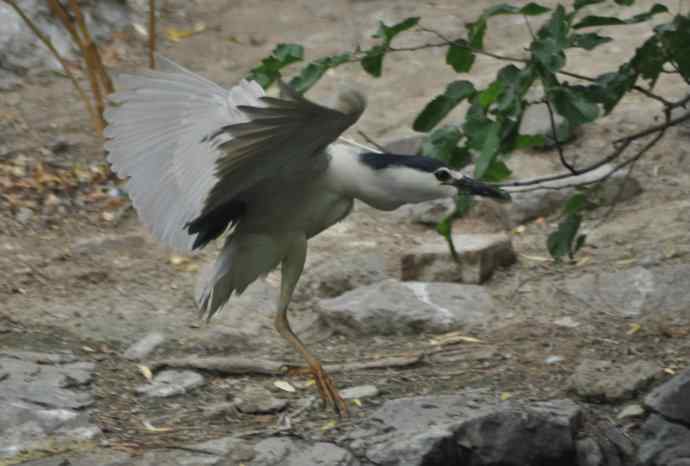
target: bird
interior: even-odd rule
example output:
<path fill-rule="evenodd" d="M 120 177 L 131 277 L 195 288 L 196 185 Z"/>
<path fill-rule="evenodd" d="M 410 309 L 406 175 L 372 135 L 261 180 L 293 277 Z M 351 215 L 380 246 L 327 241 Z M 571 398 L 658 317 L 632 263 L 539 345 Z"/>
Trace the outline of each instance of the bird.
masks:
<path fill-rule="evenodd" d="M 198 251 L 218 239 L 225 240 L 198 297 L 200 314 L 210 320 L 232 296 L 239 295 L 254 281 L 280 266 L 281 277 L 274 328 L 303 358 L 313 376 L 324 404 L 332 406 L 339 415 L 348 416 L 348 407 L 319 360 L 293 331 L 288 320 L 289 304 L 305 264 L 309 240 L 348 216 L 356 200 L 387 212 L 406 204 L 459 196 L 459 192 L 508 202 L 510 195 L 506 191 L 467 176 L 438 159 L 419 155 L 386 153 L 343 138 L 342 134 L 358 120 L 366 108 L 366 97 L 350 87 L 339 93 L 332 108 L 310 101 L 279 79 L 280 96 L 269 96 L 256 81 L 244 79 L 227 89 L 163 57 L 159 57 L 159 69 L 116 75 L 117 92 L 111 94 L 104 116 L 106 123 L 104 148 L 113 171 L 126 181 L 126 189 L 140 220 L 161 243 L 179 251 Z"/>

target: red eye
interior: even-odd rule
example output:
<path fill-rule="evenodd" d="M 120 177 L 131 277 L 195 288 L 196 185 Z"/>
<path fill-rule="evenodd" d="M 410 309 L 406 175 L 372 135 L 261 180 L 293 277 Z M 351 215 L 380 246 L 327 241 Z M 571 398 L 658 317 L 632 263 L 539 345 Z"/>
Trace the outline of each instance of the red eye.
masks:
<path fill-rule="evenodd" d="M 435 172 L 435 176 L 438 180 L 442 182 L 446 182 L 449 181 L 452 177 L 450 173 L 447 169 L 440 169 Z"/>

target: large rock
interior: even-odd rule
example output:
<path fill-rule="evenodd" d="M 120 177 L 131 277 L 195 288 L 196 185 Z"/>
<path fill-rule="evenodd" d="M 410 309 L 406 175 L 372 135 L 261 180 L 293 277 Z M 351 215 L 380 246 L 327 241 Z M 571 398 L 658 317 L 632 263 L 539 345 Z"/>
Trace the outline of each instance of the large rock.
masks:
<path fill-rule="evenodd" d="M 135 389 L 138 394 L 150 397 L 163 398 L 183 394 L 192 389 L 196 388 L 205 384 L 205 380 L 203 376 L 196 372 L 188 370 L 164 370 L 157 374 L 150 384 L 140 385 Z"/>
<path fill-rule="evenodd" d="M 690 289 L 687 285 L 687 278 L 690 273 L 690 264 L 678 264 L 654 268 L 636 267 L 616 272 L 604 272 L 584 275 L 567 281 L 566 286 L 570 293 L 593 308 L 604 308 L 625 317 L 637 317 L 648 314 L 652 315 L 662 311 L 666 314 L 677 314 L 678 319 L 687 321 L 690 317 L 687 311 L 687 304 L 690 300 Z"/>
<path fill-rule="evenodd" d="M 581 397 L 586 400 L 596 402 L 617 402 L 632 399 L 651 383 L 661 374 L 661 367 L 649 361 L 639 360 L 616 368 L 610 361 L 584 360 L 576 368 L 571 380 L 571 388 Z"/>
<path fill-rule="evenodd" d="M 91 385 L 95 366 L 89 362 L 79 362 L 73 354 L 61 353 L 50 354 L 18 351 L 0 352 L 0 458 L 13 457 L 23 451 L 51 448 L 59 449 L 61 445 L 76 441 L 88 440 L 100 434 L 100 429 L 90 421 L 90 412 L 87 408 L 95 402 Z"/>
<path fill-rule="evenodd" d="M 645 397 L 645 403 L 648 408 L 671 420 L 683 423 L 690 426 L 690 367 L 665 383 L 657 387 Z"/>
<path fill-rule="evenodd" d="M 359 466 L 359 462 L 350 452 L 331 443 L 320 442 L 310 443 L 299 439 L 274 437 L 262 441 L 255 445 L 255 456 L 250 465 L 255 466 Z"/>
<path fill-rule="evenodd" d="M 375 464 L 412 466 L 416 465 L 439 466 L 452 464 L 485 465 L 577 465 L 575 435 L 579 422 L 580 411 L 576 404 L 568 400 L 558 400 L 521 407 L 508 402 L 498 403 L 486 400 L 481 392 L 466 391 L 457 395 L 434 396 L 409 398 L 388 401 L 368 418 L 372 429 L 354 433 L 351 448 L 364 451 L 367 459 Z"/>
<path fill-rule="evenodd" d="M 640 466 L 690 466 L 690 429 L 684 426 L 670 422 L 653 413 L 642 426 L 640 445 L 638 456 Z"/>
<path fill-rule="evenodd" d="M 411 280 L 437 282 L 454 282 L 476 284 L 481 284 L 490 278 L 495 270 L 499 267 L 511 265 L 517 260 L 509 235 L 502 233 L 498 234 L 472 234 L 454 235 L 453 239 L 457 254 L 457 260 L 453 258 L 448 246 L 445 242 L 439 241 L 416 248 L 402 256 L 401 262 L 402 274 L 402 279 L 406 281 Z"/>
<path fill-rule="evenodd" d="M 59 64 L 45 46 L 42 45 L 21 18 L 6 3 L 0 3 L 0 78 L 42 69 L 60 69 Z M 92 37 L 97 41 L 108 39 L 113 31 L 126 29 L 131 23 L 130 10 L 126 2 L 119 0 L 100 0 L 91 2 L 82 2 L 82 12 Z M 51 14 L 48 2 L 40 0 L 23 0 L 18 3 L 24 12 L 51 41 L 62 57 L 75 58 L 75 49 L 68 33 L 57 18 Z"/>
<path fill-rule="evenodd" d="M 392 279 L 388 279 L 373 285 L 355 289 L 336 298 L 321 300 L 319 304 L 320 312 L 328 325 L 345 334 L 356 335 L 393 335 L 416 334 L 423 332 L 440 333 L 451 331 L 466 326 L 486 322 L 491 315 L 494 307 L 493 300 L 487 292 L 479 286 L 448 283 L 403 282 Z"/>

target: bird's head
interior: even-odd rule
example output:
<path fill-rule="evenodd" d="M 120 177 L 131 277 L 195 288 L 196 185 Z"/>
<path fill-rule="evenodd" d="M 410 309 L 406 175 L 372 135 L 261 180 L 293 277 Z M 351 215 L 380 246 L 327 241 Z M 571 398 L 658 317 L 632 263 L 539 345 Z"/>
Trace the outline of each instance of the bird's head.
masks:
<path fill-rule="evenodd" d="M 505 202 L 511 199 L 508 193 L 494 186 L 474 179 L 450 168 L 442 161 L 425 156 L 364 153 L 359 155 L 360 161 L 367 169 L 357 181 L 357 197 L 379 209 L 391 209 L 406 203 L 415 203 L 447 197 L 455 197 L 462 193 L 486 197 Z"/>
<path fill-rule="evenodd" d="M 442 186 L 450 186 L 456 189 L 458 194 L 466 194 L 491 198 L 501 202 L 507 202 L 512 199 L 509 193 L 494 186 L 474 179 L 459 172 L 446 167 L 440 167 L 433 172 L 434 179 Z"/>

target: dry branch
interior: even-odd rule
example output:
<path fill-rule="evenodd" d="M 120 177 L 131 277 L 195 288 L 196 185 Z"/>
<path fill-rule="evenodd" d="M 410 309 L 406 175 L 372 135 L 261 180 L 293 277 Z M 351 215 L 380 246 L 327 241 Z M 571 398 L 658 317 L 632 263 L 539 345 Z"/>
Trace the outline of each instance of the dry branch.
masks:
<path fill-rule="evenodd" d="M 50 51 L 62 66 L 65 73 L 71 81 L 83 101 L 92 120 L 96 128 L 99 128 L 100 117 L 95 111 L 88 97 L 76 78 L 70 70 L 68 65 L 55 48 L 50 39 L 42 33 L 42 32 L 20 8 L 13 0 L 3 0 L 16 12 L 39 39 Z"/>
<path fill-rule="evenodd" d="M 155 6 L 155 0 L 149 0 L 149 7 L 148 30 L 148 36 L 149 54 L 149 67 L 154 70 L 156 66 L 155 58 L 156 42 L 156 29 Z"/>

